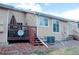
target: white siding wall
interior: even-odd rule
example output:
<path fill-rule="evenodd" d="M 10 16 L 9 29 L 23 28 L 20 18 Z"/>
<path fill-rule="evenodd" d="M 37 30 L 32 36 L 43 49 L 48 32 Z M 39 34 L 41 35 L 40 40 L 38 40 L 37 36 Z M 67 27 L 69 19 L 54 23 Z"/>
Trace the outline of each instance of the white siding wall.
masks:
<path fill-rule="evenodd" d="M 3 24 L 0 26 L 2 29 L 0 31 L 4 33 L 0 33 L 0 45 L 7 44 L 8 44 L 7 41 L 7 31 L 8 21 L 8 17 L 9 13 L 8 10 L 6 10 L 0 9 L 0 24 Z"/>
<path fill-rule="evenodd" d="M 38 28 L 37 32 L 38 30 L 38 36 L 44 38 L 42 37 L 51 36 L 55 36 L 55 40 L 59 40 L 59 41 L 64 39 L 65 36 L 67 36 L 67 32 L 66 34 L 67 29 L 66 31 L 67 22 L 61 21 L 59 21 L 59 32 L 53 32 L 53 28 L 52 30 L 53 26 L 53 20 L 55 19 L 48 19 L 48 26 L 46 27 L 40 27 L 38 26 L 37 30 Z M 65 29 L 64 30 L 64 28 L 65 28 Z"/>
<path fill-rule="evenodd" d="M 74 29 L 76 31 L 78 31 L 78 26 L 76 22 L 68 22 L 67 25 L 67 34 L 69 35 L 73 34 Z"/>

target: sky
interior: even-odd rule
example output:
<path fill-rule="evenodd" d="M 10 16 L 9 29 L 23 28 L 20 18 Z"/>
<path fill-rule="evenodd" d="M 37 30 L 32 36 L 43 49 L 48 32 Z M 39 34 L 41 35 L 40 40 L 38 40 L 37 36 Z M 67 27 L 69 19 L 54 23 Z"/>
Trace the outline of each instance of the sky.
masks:
<path fill-rule="evenodd" d="M 27 10 L 37 11 L 40 12 L 53 15 L 61 17 L 66 18 L 77 21 L 78 19 L 79 21 L 79 3 L 6 3 L 6 4 L 14 6 L 16 8 L 21 8 Z"/>

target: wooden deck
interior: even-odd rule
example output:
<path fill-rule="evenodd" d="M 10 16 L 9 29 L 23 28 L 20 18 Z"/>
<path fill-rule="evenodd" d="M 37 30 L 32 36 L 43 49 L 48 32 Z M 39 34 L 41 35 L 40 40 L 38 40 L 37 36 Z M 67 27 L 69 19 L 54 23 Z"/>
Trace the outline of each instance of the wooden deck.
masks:
<path fill-rule="evenodd" d="M 8 24 L 8 41 L 20 40 L 18 41 L 26 40 L 27 42 L 27 40 L 33 45 L 38 45 L 43 44 L 39 41 L 41 40 L 38 40 L 37 33 L 37 28 L 38 27 L 34 26 L 23 25 L 23 23 L 18 23 L 13 15 L 10 22 L 10 24 Z M 23 31 L 23 35 L 20 36 L 18 33 L 19 30 Z M 38 41 L 38 42 L 37 43 L 37 41 Z"/>
<path fill-rule="evenodd" d="M 28 41 L 33 45 L 42 45 L 42 43 L 38 40 L 37 35 L 37 28 L 33 26 L 28 26 L 20 25 L 22 26 L 18 25 L 14 25 L 10 24 L 12 25 L 9 24 L 8 31 L 8 40 L 9 42 L 13 41 L 17 41 L 15 40 L 20 41 L 24 41 L 22 40 Z M 24 27 L 24 32 L 28 32 L 25 34 L 23 35 L 25 36 L 21 36 L 21 37 L 17 35 L 18 27 Z M 14 29 L 10 28 L 11 25 L 12 27 L 13 25 Z M 14 33 L 13 35 L 11 32 L 15 32 Z M 11 36 L 10 33 L 12 34 Z"/>

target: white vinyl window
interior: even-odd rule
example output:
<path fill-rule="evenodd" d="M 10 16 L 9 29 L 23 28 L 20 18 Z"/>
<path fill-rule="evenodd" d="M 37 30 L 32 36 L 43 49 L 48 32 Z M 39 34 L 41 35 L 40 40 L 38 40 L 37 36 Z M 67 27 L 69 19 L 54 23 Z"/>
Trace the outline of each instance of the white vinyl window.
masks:
<path fill-rule="evenodd" d="M 48 19 L 49 18 L 40 16 L 38 20 L 38 25 L 44 27 L 48 26 Z"/>
<path fill-rule="evenodd" d="M 59 32 L 59 20 L 52 20 L 52 23 L 53 27 L 52 28 L 53 32 Z"/>

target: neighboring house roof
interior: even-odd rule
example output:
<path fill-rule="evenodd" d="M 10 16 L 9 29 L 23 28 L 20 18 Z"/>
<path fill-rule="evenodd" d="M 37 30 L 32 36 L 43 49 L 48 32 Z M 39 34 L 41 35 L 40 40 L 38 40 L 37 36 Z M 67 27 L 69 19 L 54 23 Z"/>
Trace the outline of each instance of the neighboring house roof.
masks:
<path fill-rule="evenodd" d="M 76 22 L 69 19 L 64 18 L 56 16 L 43 13 L 34 11 L 25 10 L 16 8 L 12 6 L 3 4 L 0 3 L 0 8 L 8 9 L 17 11 L 27 13 L 29 13 L 42 16 L 49 17 L 53 19 L 62 20 L 60 21 L 65 21 Z"/>

